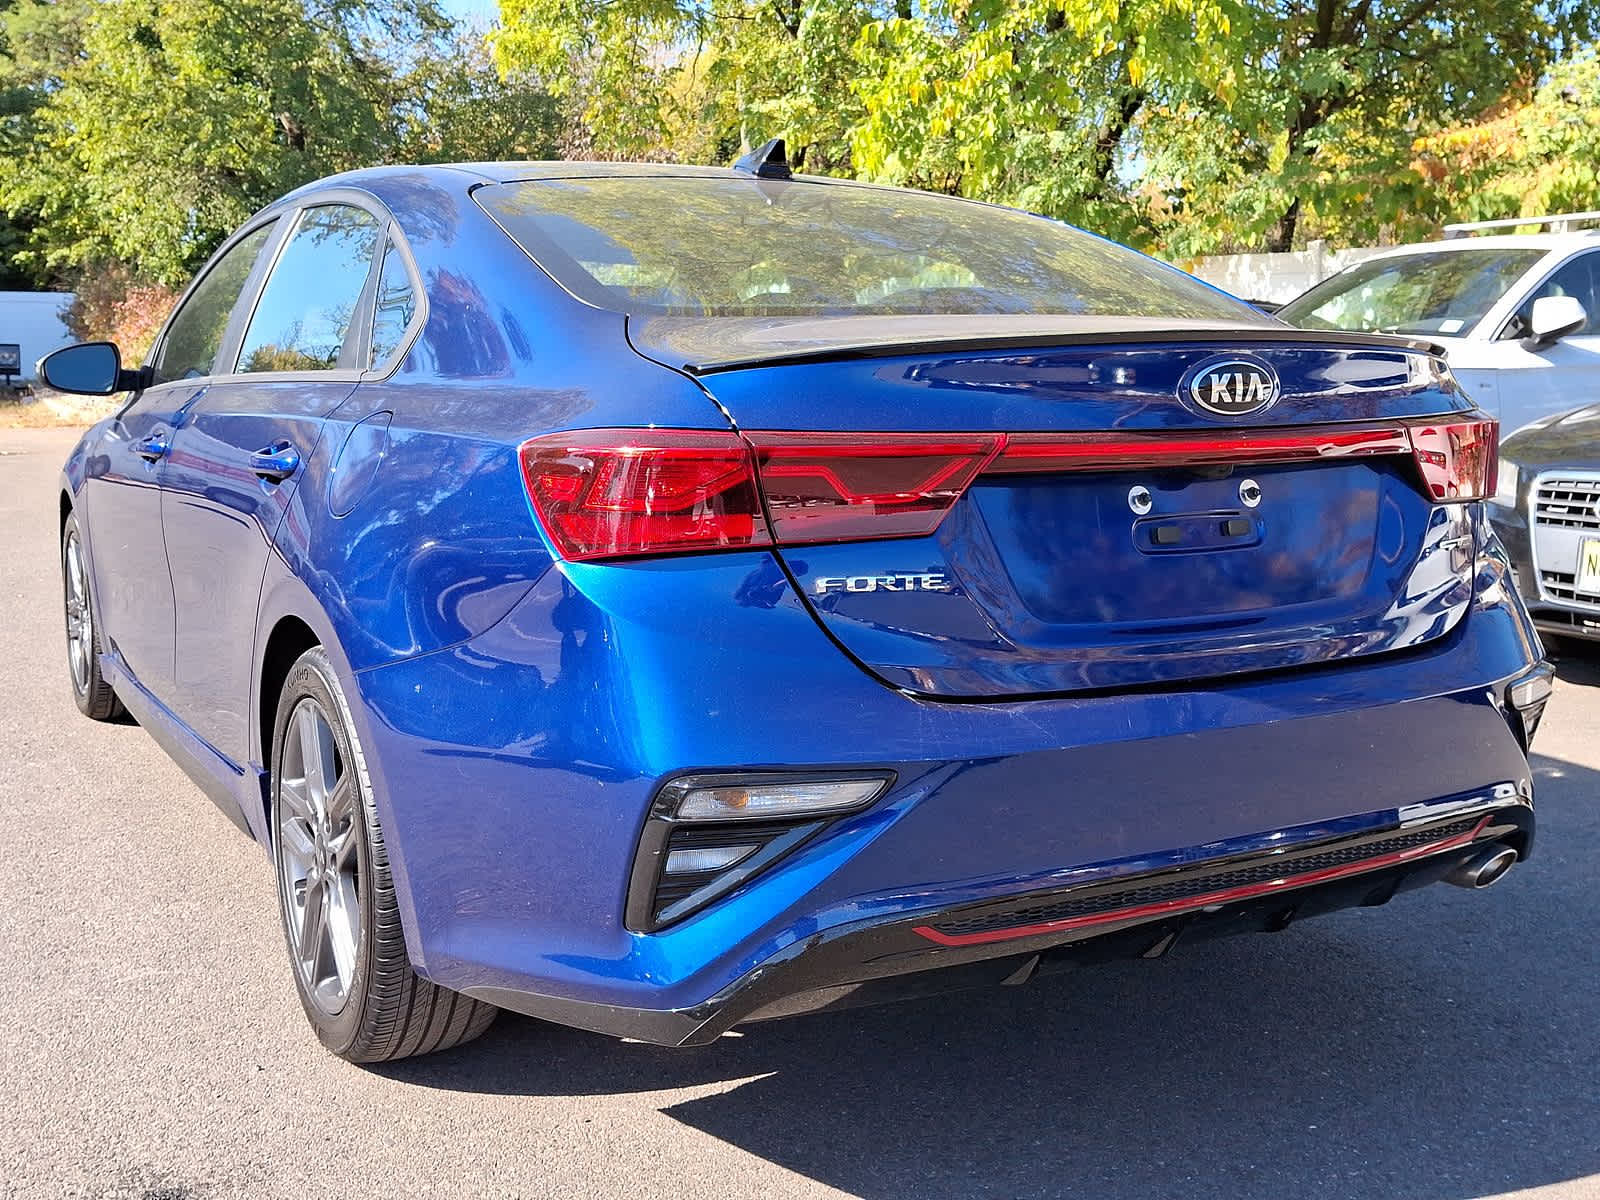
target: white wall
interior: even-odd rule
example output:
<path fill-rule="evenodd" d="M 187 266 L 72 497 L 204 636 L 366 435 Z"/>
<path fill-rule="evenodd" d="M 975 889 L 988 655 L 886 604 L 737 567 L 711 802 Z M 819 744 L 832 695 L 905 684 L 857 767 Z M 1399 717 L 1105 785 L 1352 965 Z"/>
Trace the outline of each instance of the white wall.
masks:
<path fill-rule="evenodd" d="M 62 292 L 0 292 L 0 343 L 19 343 L 21 348 L 21 374 L 12 380 L 13 384 L 34 378 L 36 360 L 51 351 L 69 343 L 73 340 L 61 320 L 60 314 L 74 299 L 74 294 Z"/>
<path fill-rule="evenodd" d="M 1323 241 L 1313 241 L 1305 251 L 1229 255 L 1201 257 L 1185 265 L 1186 269 L 1203 280 L 1246 300 L 1284 303 L 1335 272 L 1353 263 L 1382 252 L 1382 248 L 1352 248 L 1330 252 Z"/>

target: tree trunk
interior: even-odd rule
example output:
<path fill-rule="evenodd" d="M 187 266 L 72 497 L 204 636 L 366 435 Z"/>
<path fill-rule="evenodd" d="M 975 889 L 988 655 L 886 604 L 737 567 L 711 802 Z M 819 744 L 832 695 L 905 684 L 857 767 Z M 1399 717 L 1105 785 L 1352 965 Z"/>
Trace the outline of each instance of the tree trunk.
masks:
<path fill-rule="evenodd" d="M 1129 87 L 1122 91 L 1120 100 L 1097 136 L 1093 163 L 1095 180 L 1102 186 L 1108 181 L 1116 165 L 1116 152 L 1122 140 L 1144 103 L 1147 94 L 1141 89 Z"/>
<path fill-rule="evenodd" d="M 1273 252 L 1288 252 L 1292 250 L 1297 227 L 1301 204 L 1300 199 L 1296 196 L 1278 220 L 1274 232 L 1268 242 L 1268 251 Z"/>

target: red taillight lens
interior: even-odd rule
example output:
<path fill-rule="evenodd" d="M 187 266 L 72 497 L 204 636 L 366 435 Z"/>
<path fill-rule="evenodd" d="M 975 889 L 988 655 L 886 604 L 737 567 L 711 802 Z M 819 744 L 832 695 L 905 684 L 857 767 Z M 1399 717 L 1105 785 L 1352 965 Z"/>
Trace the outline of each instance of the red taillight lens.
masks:
<path fill-rule="evenodd" d="M 588 430 L 537 438 L 521 446 L 522 467 L 535 513 L 564 559 L 580 560 L 930 535 L 978 475 L 1086 471 L 1302 461 L 1356 456 L 1413 454 L 1429 497 L 1435 501 L 1473 501 L 1492 495 L 1496 480 L 1497 423 L 1476 414 L 1464 419 L 1399 421 L 1368 425 L 1188 432 L 1025 434 L 837 434 L 762 432 L 748 434 L 686 430 Z"/>
<path fill-rule="evenodd" d="M 994 457 L 1004 440 L 1002 435 L 850 435 L 759 433 L 750 436 L 776 542 L 784 545 L 926 535 L 932 532 L 974 479 Z"/>
<path fill-rule="evenodd" d="M 710 550 L 771 544 L 752 476 L 749 448 L 736 434 L 677 430 L 588 430 L 533 439 L 521 447 L 522 470 L 535 512 L 563 558 L 577 560 Z"/>
<path fill-rule="evenodd" d="M 1490 418 L 1447 422 L 1409 422 L 1408 431 L 1414 456 L 1430 498 L 1436 501 L 1461 501 L 1485 499 L 1494 494 L 1496 488 L 1498 423 Z"/>

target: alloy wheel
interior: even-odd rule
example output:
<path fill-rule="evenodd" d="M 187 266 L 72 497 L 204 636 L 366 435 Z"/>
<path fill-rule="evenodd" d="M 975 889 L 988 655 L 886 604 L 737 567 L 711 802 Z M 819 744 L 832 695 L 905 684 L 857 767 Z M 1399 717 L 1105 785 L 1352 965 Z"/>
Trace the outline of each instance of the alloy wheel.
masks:
<path fill-rule="evenodd" d="M 75 688 L 81 696 L 90 687 L 94 648 L 94 631 L 87 576 L 80 538 L 73 528 L 68 533 L 64 548 L 66 632 L 70 667 Z"/>
<path fill-rule="evenodd" d="M 317 700 L 307 697 L 299 700 L 285 728 L 276 811 L 278 830 L 278 874 L 292 954 L 308 995 L 321 1010 L 331 1016 L 343 1010 L 349 996 L 361 941 L 360 855 L 364 852 L 354 774 L 340 754 L 328 715 Z"/>

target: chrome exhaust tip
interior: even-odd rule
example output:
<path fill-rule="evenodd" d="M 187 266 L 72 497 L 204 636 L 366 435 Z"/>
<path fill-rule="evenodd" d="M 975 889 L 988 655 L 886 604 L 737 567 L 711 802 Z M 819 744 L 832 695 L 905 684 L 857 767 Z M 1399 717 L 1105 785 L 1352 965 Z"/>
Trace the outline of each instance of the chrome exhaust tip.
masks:
<path fill-rule="evenodd" d="M 1447 882 L 1462 887 L 1476 889 L 1486 888 L 1501 879 L 1519 859 L 1516 849 L 1502 845 L 1488 848 L 1454 869 L 1446 878 Z"/>

